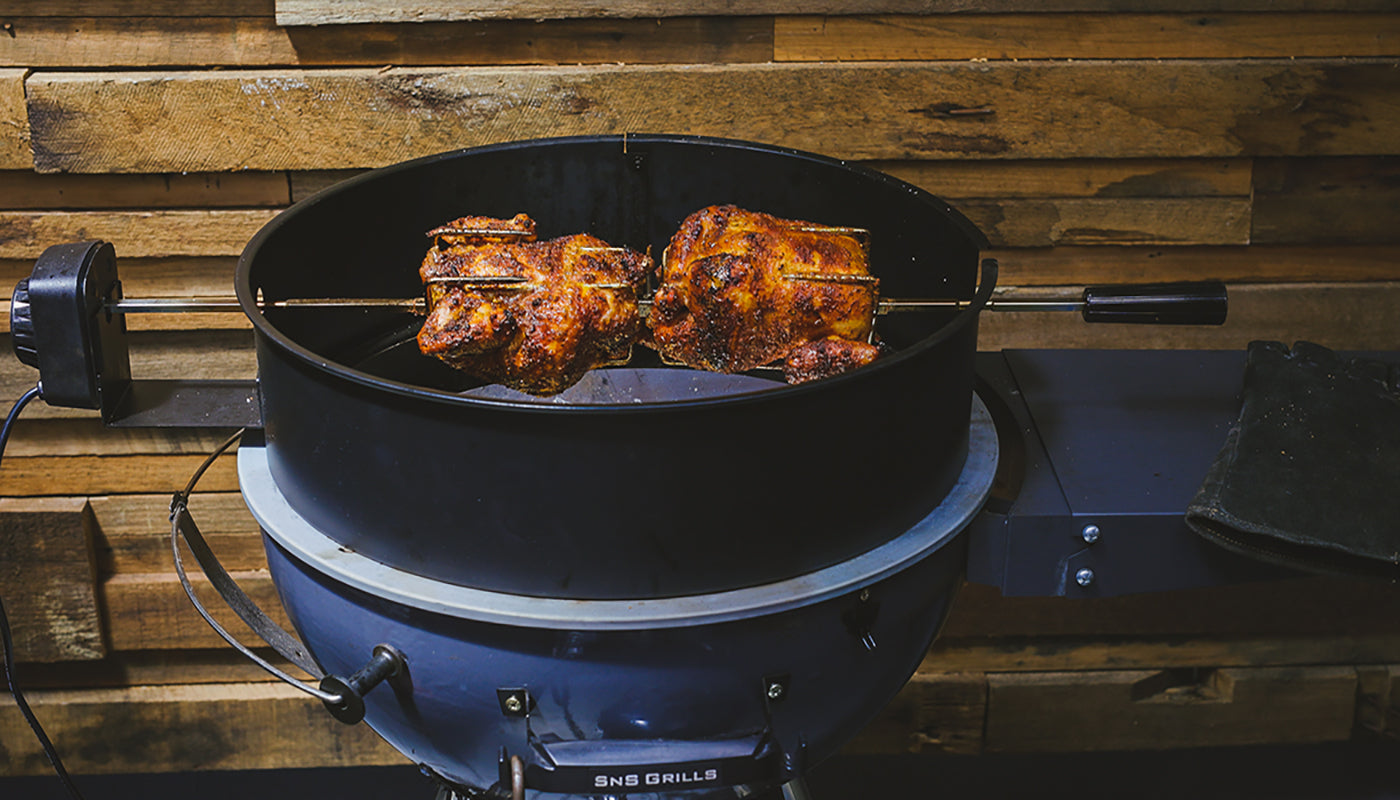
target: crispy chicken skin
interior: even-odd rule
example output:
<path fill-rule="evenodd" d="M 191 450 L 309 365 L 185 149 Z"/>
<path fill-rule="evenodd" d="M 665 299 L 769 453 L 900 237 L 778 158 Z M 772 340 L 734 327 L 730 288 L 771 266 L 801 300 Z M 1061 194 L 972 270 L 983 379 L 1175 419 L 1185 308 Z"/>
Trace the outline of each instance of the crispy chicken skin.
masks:
<path fill-rule="evenodd" d="M 463 217 L 431 232 L 436 240 L 423 262 L 419 275 L 428 286 L 429 314 L 417 338 L 421 351 L 481 379 L 536 395 L 557 394 L 577 382 L 591 368 L 625 359 L 644 327 L 637 300 L 651 269 L 650 259 L 641 253 L 612 247 L 596 237 L 581 234 L 534 242 L 534 222 L 522 213 L 509 220 L 480 217 Z M 516 276 L 526 279 L 523 283 L 479 287 L 429 282 L 434 278 L 459 276 L 499 277 Z M 519 234 L 459 233 L 469 230 L 519 231 Z"/>
<path fill-rule="evenodd" d="M 880 354 L 879 346 L 863 342 L 858 342 L 832 336 L 816 341 L 806 342 L 795 347 L 790 351 L 784 363 L 784 379 L 791 384 L 798 384 L 833 376 L 873 362 Z"/>
<path fill-rule="evenodd" d="M 866 343 L 870 337 L 876 298 L 876 283 L 791 279 L 802 274 L 870 276 L 865 245 L 854 235 L 828 229 L 816 223 L 784 219 L 727 205 L 707 207 L 687 217 L 671 240 L 658 269 L 660 282 L 649 318 L 650 342 L 669 361 L 720 372 L 741 372 L 788 357 L 797 347 L 833 338 L 848 343 Z M 843 345 L 823 345 L 828 367 L 839 362 L 848 368 L 869 362 L 850 356 L 834 358 L 836 349 L 854 350 Z M 809 368 L 801 368 L 793 374 L 818 376 Z M 873 358 L 873 347 L 861 351 Z"/>

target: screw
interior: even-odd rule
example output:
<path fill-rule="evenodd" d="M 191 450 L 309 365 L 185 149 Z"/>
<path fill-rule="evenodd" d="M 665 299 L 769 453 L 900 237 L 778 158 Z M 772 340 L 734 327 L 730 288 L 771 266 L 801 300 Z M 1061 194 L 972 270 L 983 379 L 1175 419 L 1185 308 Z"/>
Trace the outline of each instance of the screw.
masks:
<path fill-rule="evenodd" d="M 870 598 L 870 592 L 868 588 L 861 590 L 858 596 L 858 600 L 861 602 L 868 602 Z"/>
<path fill-rule="evenodd" d="M 1084 542 L 1088 544 L 1095 544 L 1100 538 L 1101 532 L 1099 527 L 1094 524 L 1088 524 L 1082 530 L 1081 535 Z"/>
<path fill-rule="evenodd" d="M 511 713 L 520 713 L 524 707 L 523 702 L 518 695 L 510 695 L 505 699 L 504 703 L 505 709 Z"/>
<path fill-rule="evenodd" d="M 779 682 L 773 682 L 768 685 L 766 694 L 769 700 L 776 701 L 782 699 L 785 692 L 784 687 Z"/>
<path fill-rule="evenodd" d="M 1093 583 L 1095 575 L 1093 570 L 1086 567 L 1078 570 L 1075 575 L 1076 582 L 1082 587 L 1087 587 Z"/>

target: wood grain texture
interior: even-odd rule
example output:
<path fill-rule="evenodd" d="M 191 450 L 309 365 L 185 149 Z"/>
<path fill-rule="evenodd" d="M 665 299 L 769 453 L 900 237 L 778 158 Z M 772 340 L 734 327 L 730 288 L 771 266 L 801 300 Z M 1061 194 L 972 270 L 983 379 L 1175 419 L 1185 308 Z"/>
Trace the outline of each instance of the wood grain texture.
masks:
<path fill-rule="evenodd" d="M 1395 637 L 1394 619 L 1400 612 L 1400 588 L 1378 581 L 1327 578 L 1301 578 L 1104 598 L 1048 598 L 1004 597 L 994 588 L 968 583 L 958 595 L 942 634 L 953 639 L 988 639 L 1011 642 L 1022 637 L 1058 638 L 1169 637 L 1205 639 L 1276 637 Z"/>
<path fill-rule="evenodd" d="M 1400 124 L 1400 71 L 1390 59 L 1318 61 L 1023 62 L 818 65 L 634 66 L 150 73 L 36 73 L 26 82 L 35 162 L 39 171 L 148 172 L 354 168 L 382 165 L 465 146 L 544 136 L 652 131 L 716 135 L 776 143 L 856 159 L 1226 157 L 1245 155 L 1375 155 L 1400 151 L 1393 129 Z"/>
<path fill-rule="evenodd" d="M 1246 245 L 1250 239 L 1251 204 L 1249 198 L 1062 198 L 958 201 L 957 206 L 987 237 L 993 247 L 1052 247 L 1058 245 Z"/>
<path fill-rule="evenodd" d="M 71 689 L 221 683 L 264 683 L 279 680 L 231 648 L 225 647 L 213 650 L 112 652 L 99 661 L 57 662 L 32 669 L 22 662 L 20 667 L 24 689 Z M 299 678 L 310 678 L 296 667 L 284 662 L 269 647 L 255 651 Z"/>
<path fill-rule="evenodd" d="M 1396 722 L 1400 722 L 1400 713 L 1397 713 L 1396 688 L 1400 686 L 1400 666 L 1375 664 L 1360 666 L 1356 669 L 1358 678 L 1356 724 L 1358 729 L 1381 735 L 1392 734 L 1398 730 Z"/>
<path fill-rule="evenodd" d="M 25 80 L 28 69 L 0 69 L 0 169 L 28 169 L 32 167 L 32 159 L 25 93 Z"/>
<path fill-rule="evenodd" d="M 256 375 L 256 360 L 253 349 L 251 332 L 246 330 L 200 330 L 189 331 L 133 332 L 128 337 L 133 376 L 138 379 L 253 379 Z M 7 332 L 0 341 L 0 396 L 17 397 L 36 383 L 39 373 L 13 357 Z M 95 418 L 97 411 L 55 407 L 33 402 L 24 412 L 24 419 Z M 78 490 L 78 494 L 99 493 L 92 490 Z"/>
<path fill-rule="evenodd" d="M 125 297 L 215 297 L 232 299 L 234 295 L 233 276 L 237 259 L 233 257 L 195 257 L 162 258 L 119 258 L 118 267 Z M 179 314 L 136 314 L 127 318 L 127 330 L 134 332 L 162 330 L 177 331 L 191 331 L 215 329 L 246 330 L 251 325 L 242 313 Z M 35 262 L 27 259 L 0 259 L 0 286 L 10 287 L 30 274 Z M 0 298 L 0 331 L 8 328 L 9 300 Z"/>
<path fill-rule="evenodd" d="M 204 459 L 204 455 L 115 455 L 109 456 L 84 455 L 80 456 L 41 456 L 6 458 L 0 476 L 6 494 L 14 496 L 39 496 L 157 492 L 172 493 L 184 487 Z M 232 491 L 238 488 L 236 464 L 232 457 L 220 457 L 201 480 L 200 487 L 212 491 Z"/>
<path fill-rule="evenodd" d="M 989 250 L 983 255 L 999 259 L 1001 286 L 1024 286 L 1192 280 L 1222 280 L 1228 283 L 1257 283 L 1378 281 L 1400 281 L 1400 246 L 1275 246 L 1253 245 L 1246 247 L 1119 247 L 1063 246 L 1050 248 Z"/>
<path fill-rule="evenodd" d="M 92 549 L 92 516 L 83 498 L 0 498 L 0 586 L 4 587 L 7 614 L 11 623 L 16 659 L 41 662 L 100 659 L 106 654 L 95 590 L 96 577 Z"/>
<path fill-rule="evenodd" d="M 147 16 L 170 17 L 249 16 L 268 16 L 274 13 L 273 0 L 44 0 L 37 10 L 34 0 L 0 0 L 0 15 L 11 18 L 36 16 L 35 11 L 41 9 L 44 16 L 68 17 L 132 17 Z"/>
<path fill-rule="evenodd" d="M 221 209 L 213 210 L 35 212 L 31 211 L 0 211 L 0 259 L 35 258 L 54 243 L 102 239 L 114 243 L 118 257 L 237 256 L 257 231 L 278 213 L 271 209 Z"/>
<path fill-rule="evenodd" d="M 228 647 L 195 610 L 173 571 L 147 574 L 122 574 L 109 577 L 100 585 L 104 614 L 104 623 L 113 651 L 205 649 Z M 249 645 L 261 644 L 254 633 L 228 607 L 198 569 L 186 550 L 186 565 L 197 597 L 215 619 L 227 630 Z M 280 625 L 290 630 L 291 626 L 267 571 L 230 571 L 230 575 L 255 603 Z"/>
<path fill-rule="evenodd" d="M 905 16 L 780 16 L 774 20 L 774 59 L 778 61 L 818 61 L 1010 59 L 1270 58 L 1287 57 L 1375 57 L 1400 55 L 1400 15 L 1355 13 L 1059 14 L 1017 14 Z"/>
<path fill-rule="evenodd" d="M 125 295 L 136 297 L 156 296 L 163 297 L 233 295 L 237 258 L 233 256 L 148 258 L 129 257 L 119 253 L 118 269 Z M 30 274 L 35 263 L 32 258 L 0 259 L 0 286 L 11 287 L 14 283 Z M 118 242 L 114 246 L 120 248 L 122 243 Z"/>
<path fill-rule="evenodd" d="M 1229 287 L 1229 317 L 1222 326 L 1150 326 L 1086 324 L 1076 315 L 1047 312 L 1010 312 L 983 314 L 979 326 L 979 349 L 987 350 L 1014 348 L 1198 349 L 1245 349 L 1250 341 L 1261 339 L 1284 341 L 1308 340 L 1337 350 L 1389 350 L 1400 340 L 1400 284 L 1359 282 L 1344 284 L 1248 284 Z"/>
<path fill-rule="evenodd" d="M 5 457 L 16 457 L 100 455 L 178 455 L 207 454 L 214 451 L 233 433 L 235 429 L 125 428 L 106 428 L 97 419 L 75 419 L 43 420 L 21 419 L 15 424 Z"/>
<path fill-rule="evenodd" d="M 100 774 L 403 764 L 408 762 L 365 725 L 348 726 L 335 721 L 319 703 L 294 688 L 279 684 L 261 682 L 188 686 L 137 686 L 120 688 L 36 691 L 26 697 L 53 740 L 59 743 L 66 767 L 75 774 Z M 9 696 L 0 698 L 0 751 L 8 755 L 6 775 L 50 775 L 52 769 Z"/>
<path fill-rule="evenodd" d="M 752 17 L 692 17 L 653 19 L 512 20 L 470 23 L 385 24 L 285 28 L 269 17 L 135 17 L 29 17 L 10 20 L 13 37 L 0 36 L 0 65 L 40 68 L 338 66 L 594 63 L 732 63 L 772 60 L 772 20 Z"/>
<path fill-rule="evenodd" d="M 0 171 L 0 192 L 5 210 L 43 209 L 47 210 L 193 208 L 284 207 L 290 204 L 289 181 L 285 173 L 253 173 L 134 175 L 39 175 L 29 170 Z"/>
<path fill-rule="evenodd" d="M 892 702 L 840 752 L 847 755 L 912 753 L 962 755 L 976 754 L 982 752 L 987 693 L 987 676 L 979 673 L 955 674 L 944 673 L 928 674 L 915 673 Z"/>
<path fill-rule="evenodd" d="M 660 17 L 688 14 L 754 15 L 759 14 L 925 14 L 1031 12 L 1218 11 L 1365 10 L 1391 8 L 1385 0 L 1236 0 L 1154 0 L 1142 3 L 1131 0 L 1047 0 L 1035 4 L 1020 0 L 813 0 L 799 4 L 784 0 L 701 0 L 682 3 L 675 0 L 623 0 L 611 2 L 559 3 L 546 0 L 479 0 L 469 3 L 458 0 L 417 0 L 408 3 L 389 0 L 276 0 L 277 22 L 283 25 L 322 25 L 387 21 L 402 22 L 496 18 L 540 19 L 545 18 L 610 16 L 625 17 Z"/>
<path fill-rule="evenodd" d="M 170 527 L 168 518 L 170 498 L 163 495 L 116 495 L 91 498 L 90 503 L 96 523 L 94 546 L 98 567 L 103 575 L 163 572 L 172 569 L 172 557 L 169 546 Z M 238 492 L 201 492 L 194 494 L 189 505 L 202 533 L 225 567 L 231 570 L 267 570 L 260 529 Z"/>
<path fill-rule="evenodd" d="M 1225 668 L 1190 677 L 1151 671 L 1066 672 L 989 675 L 985 743 L 988 752 L 1056 752 L 1094 750 L 1132 750 L 1335 741 L 1349 739 L 1355 713 L 1357 675 L 1352 667 L 1286 667 L 1278 668 Z"/>
<path fill-rule="evenodd" d="M 1065 671 L 1240 667 L 1295 665 L 1335 665 L 1400 663 L 1400 634 L 1379 633 L 1370 635 L 1262 636 L 1203 637 L 1199 636 L 1152 637 L 1148 636 L 1061 637 L 1047 636 L 1001 637 L 983 636 L 938 638 L 921 664 L 917 674 L 985 672 L 1061 672 Z M 1169 605 L 1171 598 L 1160 600 Z"/>
<path fill-rule="evenodd" d="M 1343 158 L 1318 161 L 1303 159 L 1258 159 L 1255 170 L 1254 211 L 1251 222 L 1251 240 L 1260 243 L 1324 243 L 1347 244 L 1400 242 L 1400 158 Z"/>
<path fill-rule="evenodd" d="M 979 198 L 1012 199 L 1075 198 L 1129 198 L 1248 197 L 1251 192 L 1252 159 L 1059 159 L 1030 161 L 1004 160 L 882 161 L 865 162 L 865 166 L 911 183 L 945 199 Z"/>

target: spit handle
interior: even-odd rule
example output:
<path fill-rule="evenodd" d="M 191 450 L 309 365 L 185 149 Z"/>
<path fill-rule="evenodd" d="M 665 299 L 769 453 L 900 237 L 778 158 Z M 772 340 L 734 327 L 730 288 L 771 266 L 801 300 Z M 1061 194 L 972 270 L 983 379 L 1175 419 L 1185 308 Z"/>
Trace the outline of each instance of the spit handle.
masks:
<path fill-rule="evenodd" d="M 1201 281 L 1149 284 L 1094 286 L 1084 289 L 1082 310 L 1083 320 L 1089 322 L 1189 325 L 1219 325 L 1225 322 L 1228 306 L 1226 285 L 1219 281 Z"/>
<path fill-rule="evenodd" d="M 200 615 L 226 642 L 266 671 L 290 685 L 319 699 L 338 720 L 350 724 L 360 721 L 366 713 L 362 696 L 383 680 L 402 674 L 406 668 L 403 656 L 391 646 L 382 644 L 375 647 L 369 664 L 347 678 L 326 674 L 302 642 L 271 619 L 237 584 L 209 547 L 186 505 L 197 482 L 218 457 L 239 441 L 245 431 L 240 430 L 214 451 L 196 471 L 183 490 L 175 493 L 171 503 L 171 545 L 174 563 L 182 587 Z M 302 682 L 260 656 L 239 641 L 215 620 L 197 597 L 185 569 L 179 545 L 181 538 L 185 541 L 205 575 L 223 600 L 262 640 L 288 661 L 319 680 L 319 686 Z"/>

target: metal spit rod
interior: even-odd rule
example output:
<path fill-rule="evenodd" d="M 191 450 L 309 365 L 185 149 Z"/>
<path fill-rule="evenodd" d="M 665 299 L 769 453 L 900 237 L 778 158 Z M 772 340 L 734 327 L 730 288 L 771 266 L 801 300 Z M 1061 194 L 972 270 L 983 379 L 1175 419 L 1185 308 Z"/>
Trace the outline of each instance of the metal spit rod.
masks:
<path fill-rule="evenodd" d="M 125 298 L 107 301 L 104 307 L 108 312 L 126 314 L 151 313 L 221 313 L 238 312 L 243 309 L 236 299 L 213 297 L 192 297 L 188 298 Z M 261 309 L 333 309 L 338 308 L 395 309 L 418 314 L 426 314 L 426 301 L 422 298 L 298 298 L 274 301 L 263 301 L 258 304 Z M 994 311 L 1080 311 L 1086 306 L 1083 300 L 1047 297 L 1009 300 L 991 299 L 985 307 Z M 945 311 L 962 309 L 970 305 L 969 301 L 938 299 L 883 299 L 877 301 L 876 313 L 882 315 L 897 313 Z M 644 299 L 637 301 L 643 309 L 649 308 L 651 301 Z"/>

